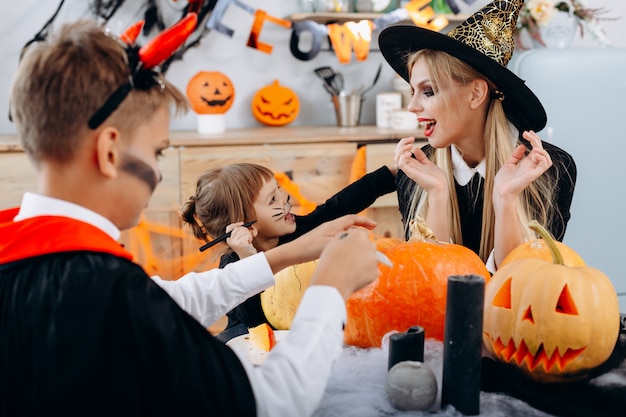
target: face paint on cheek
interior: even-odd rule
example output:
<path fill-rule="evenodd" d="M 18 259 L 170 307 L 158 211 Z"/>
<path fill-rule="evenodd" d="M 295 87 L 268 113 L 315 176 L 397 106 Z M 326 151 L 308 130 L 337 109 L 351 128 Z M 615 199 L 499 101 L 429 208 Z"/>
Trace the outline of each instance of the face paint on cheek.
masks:
<path fill-rule="evenodd" d="M 274 211 L 279 211 L 279 212 L 272 215 L 272 217 L 280 217 L 282 216 L 284 212 L 282 208 L 273 208 Z M 278 221 L 281 219 L 279 218 L 274 221 Z"/>
<path fill-rule="evenodd" d="M 135 156 L 125 153 L 123 156 L 123 160 L 121 166 L 122 170 L 138 178 L 147 184 L 150 188 L 151 192 L 153 192 L 157 184 L 161 181 L 162 177 L 161 173 L 154 170 L 147 164 Z"/>

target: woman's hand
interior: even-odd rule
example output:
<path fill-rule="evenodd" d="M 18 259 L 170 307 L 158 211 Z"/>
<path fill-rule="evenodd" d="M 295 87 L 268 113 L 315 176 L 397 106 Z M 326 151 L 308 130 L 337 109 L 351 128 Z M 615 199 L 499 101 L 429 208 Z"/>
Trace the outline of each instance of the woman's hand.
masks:
<path fill-rule="evenodd" d="M 540 137 L 533 131 L 524 131 L 523 136 L 533 146 L 528 155 L 525 155 L 526 147 L 520 144 L 514 151 L 510 158 L 499 170 L 496 175 L 494 182 L 494 204 L 503 201 L 509 201 L 516 198 L 531 183 L 552 166 L 552 161 L 550 155 L 543 148 Z"/>
<path fill-rule="evenodd" d="M 236 252 L 240 259 L 250 256 L 257 253 L 256 249 L 252 244 L 253 239 L 257 236 L 258 231 L 252 225 L 248 228 L 242 226 L 244 222 L 238 222 L 228 225 L 226 228 L 226 232 L 232 231 L 231 236 L 226 241 L 230 248 L 235 252 Z"/>
<path fill-rule="evenodd" d="M 414 147 L 415 137 L 408 137 L 400 140 L 396 146 L 394 153 L 394 161 L 401 170 L 427 192 L 444 191 L 448 189 L 445 176 L 442 170 L 433 163 L 419 147 Z"/>

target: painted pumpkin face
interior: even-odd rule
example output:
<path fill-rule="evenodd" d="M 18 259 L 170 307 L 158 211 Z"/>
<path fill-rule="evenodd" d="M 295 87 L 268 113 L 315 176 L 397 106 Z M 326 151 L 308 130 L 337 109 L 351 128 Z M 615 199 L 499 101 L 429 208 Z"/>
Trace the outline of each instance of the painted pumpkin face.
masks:
<path fill-rule="evenodd" d="M 277 79 L 272 84 L 261 88 L 255 95 L 252 100 L 252 113 L 257 120 L 262 123 L 271 126 L 282 126 L 292 122 L 297 116 L 299 112 L 300 106 L 299 100 L 296 94 L 290 89 L 279 84 Z"/>
<path fill-rule="evenodd" d="M 203 71 L 196 74 L 188 83 L 186 93 L 192 108 L 197 114 L 222 114 L 229 110 L 234 101 L 235 95 L 234 87 L 232 82 L 227 76 L 220 72 L 214 71 Z"/>
<path fill-rule="evenodd" d="M 541 382 L 563 382 L 583 378 L 608 359 L 616 343 L 620 326 L 619 322 L 620 316 L 617 296 L 609 279 L 599 270 L 586 266 L 570 267 L 535 258 L 514 261 L 500 268 L 486 285 L 484 310 L 483 339 L 485 346 L 499 361 L 517 366 L 521 371 L 532 379 Z"/>

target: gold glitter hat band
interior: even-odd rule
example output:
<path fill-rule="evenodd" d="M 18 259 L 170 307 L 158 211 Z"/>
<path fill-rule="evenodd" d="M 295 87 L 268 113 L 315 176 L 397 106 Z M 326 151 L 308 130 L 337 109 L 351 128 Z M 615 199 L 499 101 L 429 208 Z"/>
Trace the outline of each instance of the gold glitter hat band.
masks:
<path fill-rule="evenodd" d="M 424 49 L 441 50 L 469 64 L 494 82 L 503 96 L 502 104 L 507 117 L 520 131 L 531 130 L 539 131 L 545 127 L 547 120 L 545 111 L 540 101 L 524 82 L 506 67 L 512 56 L 514 48 L 514 32 L 519 12 L 523 4 L 523 0 L 498 0 L 490 3 L 473 15 L 446 35 L 416 26 L 392 26 L 383 30 L 379 37 L 379 47 L 386 60 L 401 77 L 409 82 L 409 74 L 407 64 L 408 57 L 414 52 Z"/>

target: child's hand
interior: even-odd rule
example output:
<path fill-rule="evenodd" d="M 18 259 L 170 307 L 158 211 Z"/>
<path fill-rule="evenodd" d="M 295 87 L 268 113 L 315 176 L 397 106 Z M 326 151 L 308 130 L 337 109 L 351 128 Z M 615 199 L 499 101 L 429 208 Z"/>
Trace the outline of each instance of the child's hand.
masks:
<path fill-rule="evenodd" d="M 232 231 L 231 236 L 226 241 L 230 248 L 242 259 L 257 253 L 256 249 L 252 244 L 253 239 L 257 236 L 258 231 L 252 225 L 250 228 L 242 227 L 243 222 L 239 222 L 228 225 L 226 228 L 226 232 Z"/>

